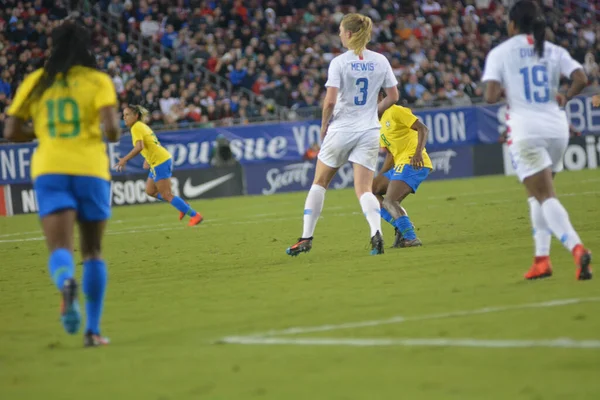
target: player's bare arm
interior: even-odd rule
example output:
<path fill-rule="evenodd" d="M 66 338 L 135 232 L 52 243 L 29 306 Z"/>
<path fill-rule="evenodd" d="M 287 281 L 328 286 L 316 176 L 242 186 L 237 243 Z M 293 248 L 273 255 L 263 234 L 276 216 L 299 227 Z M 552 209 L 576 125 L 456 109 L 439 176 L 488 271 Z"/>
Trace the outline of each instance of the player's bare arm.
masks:
<path fill-rule="evenodd" d="M 564 100 L 568 101 L 574 97 L 580 94 L 587 85 L 588 83 L 588 78 L 586 74 L 583 69 L 576 69 L 571 75 L 571 84 L 567 92 L 566 99 Z"/>
<path fill-rule="evenodd" d="M 428 137 L 429 129 L 420 121 L 417 119 L 410 129 L 417 131 L 418 135 L 418 140 L 416 148 L 415 153 L 411 159 L 411 164 L 415 169 L 419 169 L 423 167 L 424 163 L 422 154 Z"/>
<path fill-rule="evenodd" d="M 399 92 L 397 86 L 392 87 L 384 89 L 386 94 L 385 98 L 380 102 L 378 104 L 378 117 L 381 118 L 384 112 L 390 107 L 398 102 L 399 98 Z"/>
<path fill-rule="evenodd" d="M 4 136 L 8 141 L 15 142 L 29 142 L 35 139 L 35 136 L 32 125 L 27 123 L 22 119 L 17 117 L 9 116 L 6 121 L 4 131 Z"/>
<path fill-rule="evenodd" d="M 100 118 L 103 130 L 105 136 L 109 142 L 117 142 L 120 140 L 121 132 L 119 125 L 119 119 L 116 107 L 112 106 L 104 107 L 99 110 Z"/>
<path fill-rule="evenodd" d="M 334 87 L 328 87 L 325 98 L 323 104 L 322 118 L 321 131 L 320 137 L 322 142 L 325 137 L 327 132 L 328 126 L 332 116 L 336 103 L 338 92 L 339 89 Z"/>
<path fill-rule="evenodd" d="M 118 171 L 122 171 L 128 161 L 136 156 L 141 153 L 141 152 L 144 148 L 143 142 L 144 141 L 141 140 L 137 141 L 133 149 L 126 155 L 122 158 L 118 160 L 120 161 L 114 166 L 114 169 Z"/>
<path fill-rule="evenodd" d="M 484 99 L 486 102 L 491 104 L 496 103 L 501 99 L 503 90 L 501 83 L 497 81 L 491 80 L 486 83 L 484 94 Z"/>

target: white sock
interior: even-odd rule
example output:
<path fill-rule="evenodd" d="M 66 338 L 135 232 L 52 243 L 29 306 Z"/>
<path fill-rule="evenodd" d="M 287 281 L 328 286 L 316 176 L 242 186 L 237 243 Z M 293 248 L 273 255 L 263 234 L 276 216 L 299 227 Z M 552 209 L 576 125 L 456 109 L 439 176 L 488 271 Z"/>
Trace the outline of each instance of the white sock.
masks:
<path fill-rule="evenodd" d="M 557 198 L 549 198 L 541 206 L 543 214 L 548 226 L 549 226 L 553 233 L 570 252 L 577 244 L 581 244 L 581 240 L 571 224 L 569 217 L 567 212 Z"/>
<path fill-rule="evenodd" d="M 405 216 L 408 216 L 406 209 L 401 206 L 400 207 L 403 211 Z"/>
<path fill-rule="evenodd" d="M 317 222 L 323 208 L 326 189 L 320 185 L 313 184 L 309 191 L 305 202 L 304 213 L 304 222 L 302 238 L 309 238 L 313 236 Z"/>
<path fill-rule="evenodd" d="M 535 257 L 545 256 L 549 256 L 550 252 L 551 238 L 552 233 L 544 217 L 540 203 L 533 197 L 528 198 L 530 210 L 531 223 L 533 228 L 533 237 L 535 245 Z"/>
<path fill-rule="evenodd" d="M 363 211 L 371 230 L 371 237 L 373 237 L 376 233 L 378 231 L 383 235 L 381 227 L 381 214 L 380 205 L 377 199 L 373 193 L 367 192 L 362 195 L 359 201 Z"/>

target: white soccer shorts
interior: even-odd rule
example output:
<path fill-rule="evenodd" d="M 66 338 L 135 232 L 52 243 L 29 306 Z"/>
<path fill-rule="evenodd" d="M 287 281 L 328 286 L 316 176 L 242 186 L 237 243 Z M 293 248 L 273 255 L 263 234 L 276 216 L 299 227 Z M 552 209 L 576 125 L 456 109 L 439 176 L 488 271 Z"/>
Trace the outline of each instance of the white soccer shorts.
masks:
<path fill-rule="evenodd" d="M 563 138 L 540 138 L 524 139 L 516 141 L 509 145 L 509 151 L 512 163 L 517 175 L 521 182 L 526 178 L 536 174 L 549 167 L 555 173 L 562 171 L 563 167 L 563 163 L 562 158 L 567 147 L 568 143 L 568 137 Z"/>
<path fill-rule="evenodd" d="M 379 147 L 379 129 L 352 133 L 341 131 L 328 132 L 323 142 L 317 158 L 323 163 L 331 168 L 338 168 L 349 161 L 363 166 L 375 172 L 377 166 Z"/>

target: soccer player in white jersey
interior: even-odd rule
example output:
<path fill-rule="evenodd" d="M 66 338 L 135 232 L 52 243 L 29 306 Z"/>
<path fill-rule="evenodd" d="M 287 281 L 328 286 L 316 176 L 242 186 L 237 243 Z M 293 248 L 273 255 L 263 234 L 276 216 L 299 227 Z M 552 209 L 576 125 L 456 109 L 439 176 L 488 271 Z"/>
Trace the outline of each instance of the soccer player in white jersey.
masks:
<path fill-rule="evenodd" d="M 370 227 L 371 247 L 371 254 L 383 254 L 383 240 L 381 227 L 380 204 L 371 190 L 378 157 L 380 124 L 379 116 L 399 99 L 397 81 L 387 58 L 381 54 L 365 49 L 371 37 L 372 22 L 369 17 L 358 14 L 347 14 L 341 21 L 339 34 L 343 46 L 349 50 L 334 58 L 329 65 L 326 95 L 324 99 L 321 132 L 322 146 L 318 156 L 314 180 L 306 199 L 304 210 L 304 226 L 302 236 L 297 243 L 287 249 L 287 254 L 294 256 L 311 250 L 314 230 L 323 207 L 326 189 L 340 167 L 349 161 L 353 163 L 355 192 Z M 378 94 L 381 87 L 385 89 L 387 97 L 378 105 Z"/>
<path fill-rule="evenodd" d="M 508 146 L 514 168 L 527 189 L 535 247 L 535 258 L 532 267 L 525 275 L 526 280 L 552 276 L 552 268 L 549 257 L 552 232 L 572 254 L 577 268 L 575 277 L 579 280 L 591 280 L 591 253 L 583 245 L 580 238 L 571 224 L 567 212 L 555 195 L 553 176 L 562 169 L 562 157 L 568 144 L 569 128 L 567 117 L 563 107 L 569 99 L 580 93 L 587 83 L 587 78 L 581 65 L 570 56 L 566 49 L 545 41 L 545 20 L 536 3 L 531 0 L 520 0 L 509 11 L 508 31 L 511 38 L 493 49 L 487 56 L 483 80 L 486 84 L 485 100 L 491 103 L 498 102 L 505 88 L 508 105 L 507 125 L 508 129 Z M 560 75 L 568 77 L 573 81 L 565 97 L 558 93 Z"/>

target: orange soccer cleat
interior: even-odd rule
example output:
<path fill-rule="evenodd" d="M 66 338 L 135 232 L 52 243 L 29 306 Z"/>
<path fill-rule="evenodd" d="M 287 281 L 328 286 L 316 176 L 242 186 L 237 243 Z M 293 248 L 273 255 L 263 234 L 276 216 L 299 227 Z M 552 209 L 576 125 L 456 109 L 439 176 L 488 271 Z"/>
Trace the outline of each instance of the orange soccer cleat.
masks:
<path fill-rule="evenodd" d="M 196 213 L 196 215 L 190 218 L 190 220 L 187 225 L 191 227 L 199 224 L 203 221 L 203 218 L 200 213 Z"/>
<path fill-rule="evenodd" d="M 539 256 L 534 258 L 534 262 L 528 272 L 524 275 L 525 279 L 529 280 L 538 279 L 544 278 L 552 276 L 552 267 L 549 256 Z"/>
<path fill-rule="evenodd" d="M 588 280 L 592 279 L 591 256 L 591 252 L 583 247 L 583 245 L 579 244 L 575 246 L 572 252 L 574 259 L 576 266 L 577 264 L 576 277 L 577 280 Z"/>

